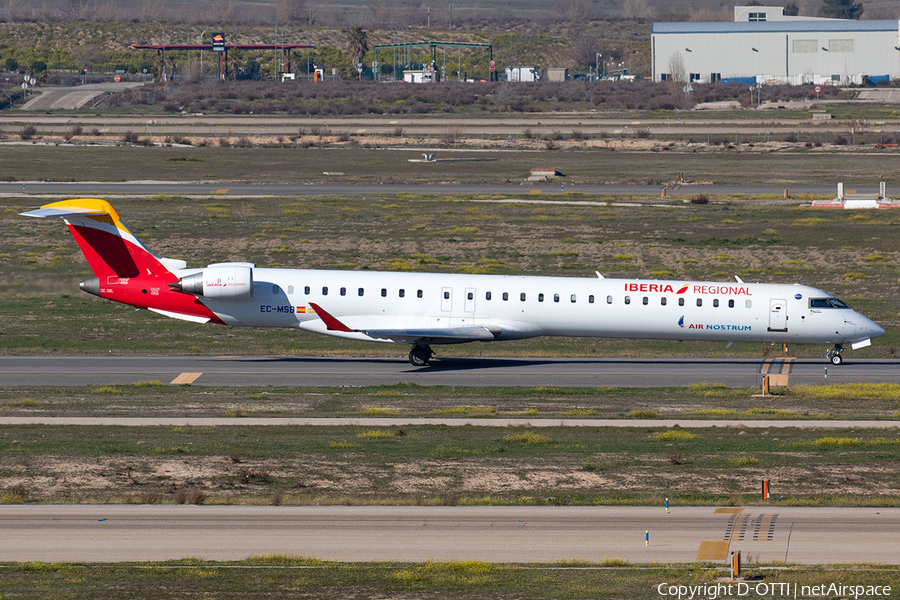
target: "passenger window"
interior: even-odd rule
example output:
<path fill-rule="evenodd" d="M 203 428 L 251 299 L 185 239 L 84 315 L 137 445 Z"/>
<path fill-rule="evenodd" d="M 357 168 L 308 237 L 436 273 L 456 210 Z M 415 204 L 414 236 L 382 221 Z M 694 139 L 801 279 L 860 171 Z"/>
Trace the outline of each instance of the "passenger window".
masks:
<path fill-rule="evenodd" d="M 322 294 L 323 296 L 328 294 L 328 287 L 326 286 L 325 285 L 322 289 Z"/>
<path fill-rule="evenodd" d="M 486 301 L 487 299 L 488 301 L 492 299 L 492 293 L 489 291 L 487 291 L 485 297 Z"/>
<path fill-rule="evenodd" d="M 361 288 L 361 286 L 358 290 L 358 296 L 362 297 L 363 295 L 364 297 L 364 288 Z"/>
<path fill-rule="evenodd" d="M 560 298 L 558 293 L 554 294 L 554 302 L 558 303 Z"/>
<path fill-rule="evenodd" d="M 594 295 L 589 295 L 588 300 L 589 303 L 592 304 L 594 303 Z"/>
<path fill-rule="evenodd" d="M 718 299 L 714 299 L 713 302 L 713 307 L 718 307 L 719 305 L 719 301 Z"/>
<path fill-rule="evenodd" d="M 304 288 L 304 292 L 306 295 L 310 295 L 311 291 L 311 290 L 310 286 L 305 286 Z"/>
<path fill-rule="evenodd" d="M 544 295 L 543 293 L 539 293 L 538 296 L 538 302 L 543 302 L 544 300 Z"/>
<path fill-rule="evenodd" d="M 526 294 L 524 293 L 520 293 L 520 301 L 524 302 L 526 299 Z"/>
<path fill-rule="evenodd" d="M 613 297 L 612 295 L 608 295 L 607 298 L 607 304 L 612 304 L 613 302 Z"/>
<path fill-rule="evenodd" d="M 696 301 L 696 305 L 699 307 L 703 306 L 702 305 L 702 299 L 700 298 L 699 297 Z"/>
<path fill-rule="evenodd" d="M 400 298 L 404 298 L 405 296 L 405 291 L 404 289 L 400 289 L 399 292 L 399 296 Z"/>
<path fill-rule="evenodd" d="M 469 300 L 473 300 L 474 298 L 474 293 L 472 292 L 468 292 L 467 295 L 467 299 Z"/>
<path fill-rule="evenodd" d="M 752 307 L 752 301 L 748 299 L 745 303 L 746 308 L 748 308 L 748 309 Z"/>
<path fill-rule="evenodd" d="M 576 295 L 574 294 L 572 294 L 570 298 L 570 302 L 572 303 L 576 303 Z"/>
<path fill-rule="evenodd" d="M 422 291 L 421 289 L 417 291 L 417 298 L 422 298 L 423 296 L 423 289 Z"/>
<path fill-rule="evenodd" d="M 502 295 L 503 302 L 504 301 L 508 301 L 509 297 L 509 296 L 508 292 L 504 292 Z"/>
<path fill-rule="evenodd" d="M 387 297 L 387 292 L 386 288 L 382 288 L 381 291 L 381 296 L 383 297 Z"/>
<path fill-rule="evenodd" d="M 643 305 L 648 305 L 649 303 L 649 298 L 645 296 L 642 300 Z"/>
<path fill-rule="evenodd" d="M 663 306 L 667 305 L 667 298 L 665 297 L 661 297 L 661 305 Z"/>
<path fill-rule="evenodd" d="M 682 298 L 679 298 L 678 302 L 679 306 L 684 306 L 685 304 L 685 300 L 682 296 Z"/>
<path fill-rule="evenodd" d="M 346 287 L 341 287 L 340 290 L 340 295 L 342 296 L 346 296 Z"/>
<path fill-rule="evenodd" d="M 450 292 L 448 291 L 444 291 L 443 293 L 443 297 L 445 300 L 450 298 Z"/>
<path fill-rule="evenodd" d="M 734 299 L 729 299 L 728 303 L 728 307 L 730 308 L 734 308 L 735 307 L 735 303 Z"/>
<path fill-rule="evenodd" d="M 292 286 L 288 286 L 288 294 L 292 295 L 294 292 L 294 286 L 290 285 Z"/>
<path fill-rule="evenodd" d="M 279 294 L 280 291 L 279 286 L 275 285 L 273 285 L 272 290 L 273 295 L 275 295 Z"/>
<path fill-rule="evenodd" d="M 625 296 L 624 301 L 624 302 L 626 305 L 630 305 L 630 296 Z"/>

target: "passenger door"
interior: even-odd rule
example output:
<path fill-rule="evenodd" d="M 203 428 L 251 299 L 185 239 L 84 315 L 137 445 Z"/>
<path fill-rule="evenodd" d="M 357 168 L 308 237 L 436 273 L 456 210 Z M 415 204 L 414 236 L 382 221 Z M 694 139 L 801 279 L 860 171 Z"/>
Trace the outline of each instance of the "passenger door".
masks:
<path fill-rule="evenodd" d="M 770 299 L 768 332 L 787 332 L 787 304 L 785 299 Z"/>

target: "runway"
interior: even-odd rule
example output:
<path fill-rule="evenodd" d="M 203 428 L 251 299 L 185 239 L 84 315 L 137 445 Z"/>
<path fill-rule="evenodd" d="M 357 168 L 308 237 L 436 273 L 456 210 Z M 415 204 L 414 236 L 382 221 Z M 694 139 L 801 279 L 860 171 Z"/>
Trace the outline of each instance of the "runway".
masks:
<path fill-rule="evenodd" d="M 749 185 L 571 185 L 564 189 L 558 184 L 531 185 L 511 184 L 374 184 L 370 185 L 346 184 L 233 184 L 221 182 L 147 182 L 0 182 L 0 196 L 12 197 L 33 196 L 37 198 L 62 196 L 69 197 L 99 197 L 109 199 L 122 196 L 137 197 L 165 194 L 184 196 L 199 195 L 213 195 L 219 197 L 276 196 L 345 196 L 371 194 L 457 195 L 462 196 L 489 195 L 514 195 L 534 199 L 533 194 L 559 195 L 566 190 L 571 193 L 598 196 L 626 196 L 658 201 L 664 187 L 668 193 L 692 194 L 700 192 L 711 195 L 765 195 L 776 197 L 783 195 L 785 186 Z M 834 194 L 837 189 L 832 185 L 790 186 L 790 193 L 795 196 Z M 878 186 L 854 186 L 859 193 L 878 193 Z M 803 201 L 794 199 L 787 202 L 797 204 Z"/>
<path fill-rule="evenodd" d="M 724 562 L 734 550 L 761 562 L 782 561 L 805 564 L 865 562 L 900 564 L 900 508 L 690 507 L 628 507 L 488 507 L 204 506 L 182 505 L 10 505 L 0 515 L 0 562 L 16 561 L 77 562 L 159 561 L 172 559 L 239 560 L 252 556 L 285 553 L 349 562 L 370 561 L 477 560 L 502 563 L 547 562 L 576 559 L 596 562 L 615 557 L 633 563 L 685 563 L 698 560 Z"/>
<path fill-rule="evenodd" d="M 3 357 L 0 361 L 0 385 L 5 386 L 127 384 L 154 379 L 163 383 L 214 386 L 298 386 L 313 387 L 390 385 L 401 383 L 424 385 L 504 387 L 558 386 L 563 387 L 656 387 L 683 386 L 700 382 L 720 383 L 730 387 L 760 387 L 765 374 L 788 374 L 790 385 L 861 382 L 878 383 L 900 383 L 900 359 L 854 359 L 849 355 L 842 366 L 834 367 L 824 359 L 761 358 L 707 359 L 679 358 L 642 359 L 564 358 L 455 358 L 433 359 L 428 367 L 418 368 L 409 364 L 401 347 L 398 358 L 232 357 L 174 356 L 167 357 L 65 356 Z"/>

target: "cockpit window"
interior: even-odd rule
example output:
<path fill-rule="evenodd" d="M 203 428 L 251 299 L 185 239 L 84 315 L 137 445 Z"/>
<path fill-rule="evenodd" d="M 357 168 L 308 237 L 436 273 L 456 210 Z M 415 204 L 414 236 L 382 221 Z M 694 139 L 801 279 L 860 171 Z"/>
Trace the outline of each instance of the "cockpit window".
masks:
<path fill-rule="evenodd" d="M 835 298 L 812 298 L 810 301 L 810 308 L 850 308 L 847 304 Z"/>

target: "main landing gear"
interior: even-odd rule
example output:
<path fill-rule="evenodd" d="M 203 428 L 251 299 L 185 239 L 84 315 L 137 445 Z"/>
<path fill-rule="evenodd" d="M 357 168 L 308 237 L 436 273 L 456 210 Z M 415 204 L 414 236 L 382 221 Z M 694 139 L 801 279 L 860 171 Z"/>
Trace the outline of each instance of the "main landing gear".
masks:
<path fill-rule="evenodd" d="M 843 344 L 835 344 L 835 346 L 831 349 L 826 352 L 826 356 L 834 366 L 841 365 L 843 360 L 841 355 L 844 349 Z"/>
<path fill-rule="evenodd" d="M 434 354 L 433 350 L 428 346 L 415 345 L 409 352 L 409 361 L 412 365 L 417 367 L 426 366 L 429 361 Z"/>

